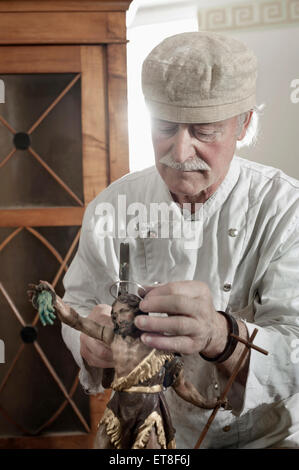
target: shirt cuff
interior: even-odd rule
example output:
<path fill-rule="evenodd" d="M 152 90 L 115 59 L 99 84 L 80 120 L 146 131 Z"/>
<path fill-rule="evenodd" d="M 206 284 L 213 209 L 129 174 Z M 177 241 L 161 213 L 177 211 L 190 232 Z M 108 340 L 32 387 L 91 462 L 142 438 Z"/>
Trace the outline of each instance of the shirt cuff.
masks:
<path fill-rule="evenodd" d="M 253 344 L 262 348 L 270 353 L 266 355 L 250 347 L 250 357 L 246 382 L 245 386 L 242 385 L 235 380 L 228 395 L 229 403 L 232 409 L 232 413 L 237 416 L 247 413 L 250 410 L 254 409 L 262 403 L 267 402 L 267 390 L 269 386 L 269 380 L 270 372 L 272 369 L 272 357 L 270 352 L 273 347 L 273 343 L 271 339 L 271 334 L 262 327 L 260 327 L 256 324 L 248 323 L 243 320 L 248 330 L 248 338 L 252 335 L 254 328 L 258 330 L 255 339 L 253 340 Z"/>
<path fill-rule="evenodd" d="M 246 381 L 244 386 L 235 379 L 227 395 L 229 408 L 236 417 L 246 413 L 248 410 L 252 410 L 265 401 L 267 393 L 265 391 L 269 386 L 269 377 L 272 366 L 272 357 L 270 353 L 271 348 L 273 348 L 273 343 L 271 346 L 271 334 L 263 328 L 251 323 L 242 320 L 246 325 L 249 338 L 256 327 L 258 331 L 255 338 L 253 344 L 270 352 L 267 356 L 251 348 L 250 349 L 250 356 Z M 218 380 L 220 384 L 220 388 L 223 392 L 227 384 L 229 377 L 217 369 Z M 244 364 L 248 356 L 245 357 L 243 364 Z"/>

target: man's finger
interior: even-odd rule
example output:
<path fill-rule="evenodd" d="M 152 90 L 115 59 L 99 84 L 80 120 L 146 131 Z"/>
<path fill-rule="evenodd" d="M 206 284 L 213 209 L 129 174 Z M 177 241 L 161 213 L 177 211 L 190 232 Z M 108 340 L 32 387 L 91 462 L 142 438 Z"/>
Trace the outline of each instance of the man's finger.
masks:
<path fill-rule="evenodd" d="M 188 354 L 193 354 L 193 342 L 191 338 L 187 336 L 173 336 L 169 337 L 162 335 L 155 335 L 146 333 L 141 335 L 141 339 L 143 343 L 150 347 L 161 350 L 175 353 Z"/>
<path fill-rule="evenodd" d="M 113 357 L 111 349 L 102 342 L 101 341 L 94 338 L 92 338 L 88 336 L 83 333 L 81 333 L 81 335 L 85 335 L 86 339 L 85 343 L 84 341 L 84 346 L 89 355 L 93 354 L 96 356 L 104 356 L 106 360 L 112 360 Z"/>
<path fill-rule="evenodd" d="M 111 317 L 111 307 L 107 305 L 98 305 L 93 308 L 93 309 L 88 318 L 89 318 L 103 326 L 114 327 Z"/>
<path fill-rule="evenodd" d="M 142 296 L 140 297 L 145 297 L 149 292 L 156 288 L 165 285 L 163 284 L 158 281 L 151 285 L 143 285 L 141 289 L 140 287 L 138 290 L 138 295 Z"/>
<path fill-rule="evenodd" d="M 94 367 L 109 368 L 113 368 L 115 367 L 115 363 L 113 361 L 104 359 L 101 357 L 100 359 L 100 357 L 93 354 L 89 354 L 84 356 L 85 361 L 91 366 Z"/>
<path fill-rule="evenodd" d="M 99 367 L 109 367 L 113 368 L 115 365 L 112 353 L 110 349 L 105 347 L 103 344 L 93 338 L 89 338 L 84 344 L 81 344 L 81 354 L 85 359 L 89 365 Z"/>
<path fill-rule="evenodd" d="M 97 360 L 101 360 L 105 362 L 109 362 L 112 364 L 114 364 L 113 359 L 113 357 L 110 351 L 106 350 L 104 350 L 102 351 L 100 356 L 93 351 L 88 350 L 88 353 L 90 357 L 93 357 L 94 361 Z"/>
<path fill-rule="evenodd" d="M 97 304 L 93 309 L 93 311 L 95 311 L 99 313 L 102 313 L 108 316 L 110 316 L 112 307 L 110 305 L 106 304 Z"/>
<path fill-rule="evenodd" d="M 142 311 L 147 312 L 152 312 L 172 314 L 177 314 L 189 316 L 196 317 L 198 313 L 198 307 L 199 303 L 195 299 L 181 295 L 162 295 L 160 296 L 154 296 L 148 297 L 140 302 L 139 306 Z"/>
<path fill-rule="evenodd" d="M 203 296 L 207 294 L 208 286 L 204 283 L 200 281 L 177 281 L 155 286 L 149 288 L 145 296 L 147 299 L 153 296 L 170 295 L 179 295 L 186 296 L 191 298 L 195 298 L 203 295 Z"/>
<path fill-rule="evenodd" d="M 197 326 L 197 322 L 192 318 L 184 316 L 176 316 L 174 315 L 166 318 L 164 317 L 157 317 L 142 315 L 135 317 L 135 325 L 140 329 L 147 332 L 165 333 L 176 336 L 191 335 L 191 336 L 196 333 Z"/>

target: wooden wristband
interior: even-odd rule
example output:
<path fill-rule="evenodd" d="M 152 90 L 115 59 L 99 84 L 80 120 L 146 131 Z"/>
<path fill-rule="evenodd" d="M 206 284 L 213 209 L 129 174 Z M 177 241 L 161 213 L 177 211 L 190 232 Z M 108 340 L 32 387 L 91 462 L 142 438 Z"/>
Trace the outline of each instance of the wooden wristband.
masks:
<path fill-rule="evenodd" d="M 226 361 L 233 353 L 237 345 L 238 341 L 237 339 L 231 336 L 232 333 L 239 337 L 239 329 L 237 321 L 233 316 L 225 312 L 219 311 L 219 313 L 225 316 L 228 322 L 229 327 L 229 331 L 227 341 L 225 348 L 222 353 L 217 356 L 213 358 L 208 357 L 201 353 L 200 352 L 200 356 L 205 360 L 210 362 L 219 363 Z"/>

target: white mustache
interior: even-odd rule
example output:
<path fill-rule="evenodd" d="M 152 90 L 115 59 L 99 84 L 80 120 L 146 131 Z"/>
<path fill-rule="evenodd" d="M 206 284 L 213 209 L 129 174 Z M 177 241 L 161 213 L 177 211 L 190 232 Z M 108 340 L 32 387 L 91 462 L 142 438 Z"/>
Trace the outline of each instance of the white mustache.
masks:
<path fill-rule="evenodd" d="M 159 160 L 159 162 L 171 168 L 182 171 L 195 171 L 200 170 L 211 171 L 211 169 L 209 165 L 200 158 L 201 157 L 196 156 L 190 161 L 182 162 L 182 163 L 174 161 L 174 160 L 170 152 L 163 157 Z"/>

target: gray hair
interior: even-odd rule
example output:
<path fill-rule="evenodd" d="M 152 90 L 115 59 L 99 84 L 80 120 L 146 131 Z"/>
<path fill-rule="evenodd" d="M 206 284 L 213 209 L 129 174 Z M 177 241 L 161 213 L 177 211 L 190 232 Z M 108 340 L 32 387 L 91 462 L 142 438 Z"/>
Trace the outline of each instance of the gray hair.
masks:
<path fill-rule="evenodd" d="M 253 145 L 256 143 L 258 135 L 260 128 L 260 117 L 263 113 L 265 105 L 263 104 L 258 106 L 254 106 L 251 110 L 243 113 L 237 116 L 238 119 L 237 124 L 237 137 L 241 133 L 243 125 L 247 118 L 250 111 L 253 111 L 252 117 L 249 125 L 247 129 L 246 134 L 242 140 L 237 142 L 237 148 L 241 148 L 241 147 Z"/>

